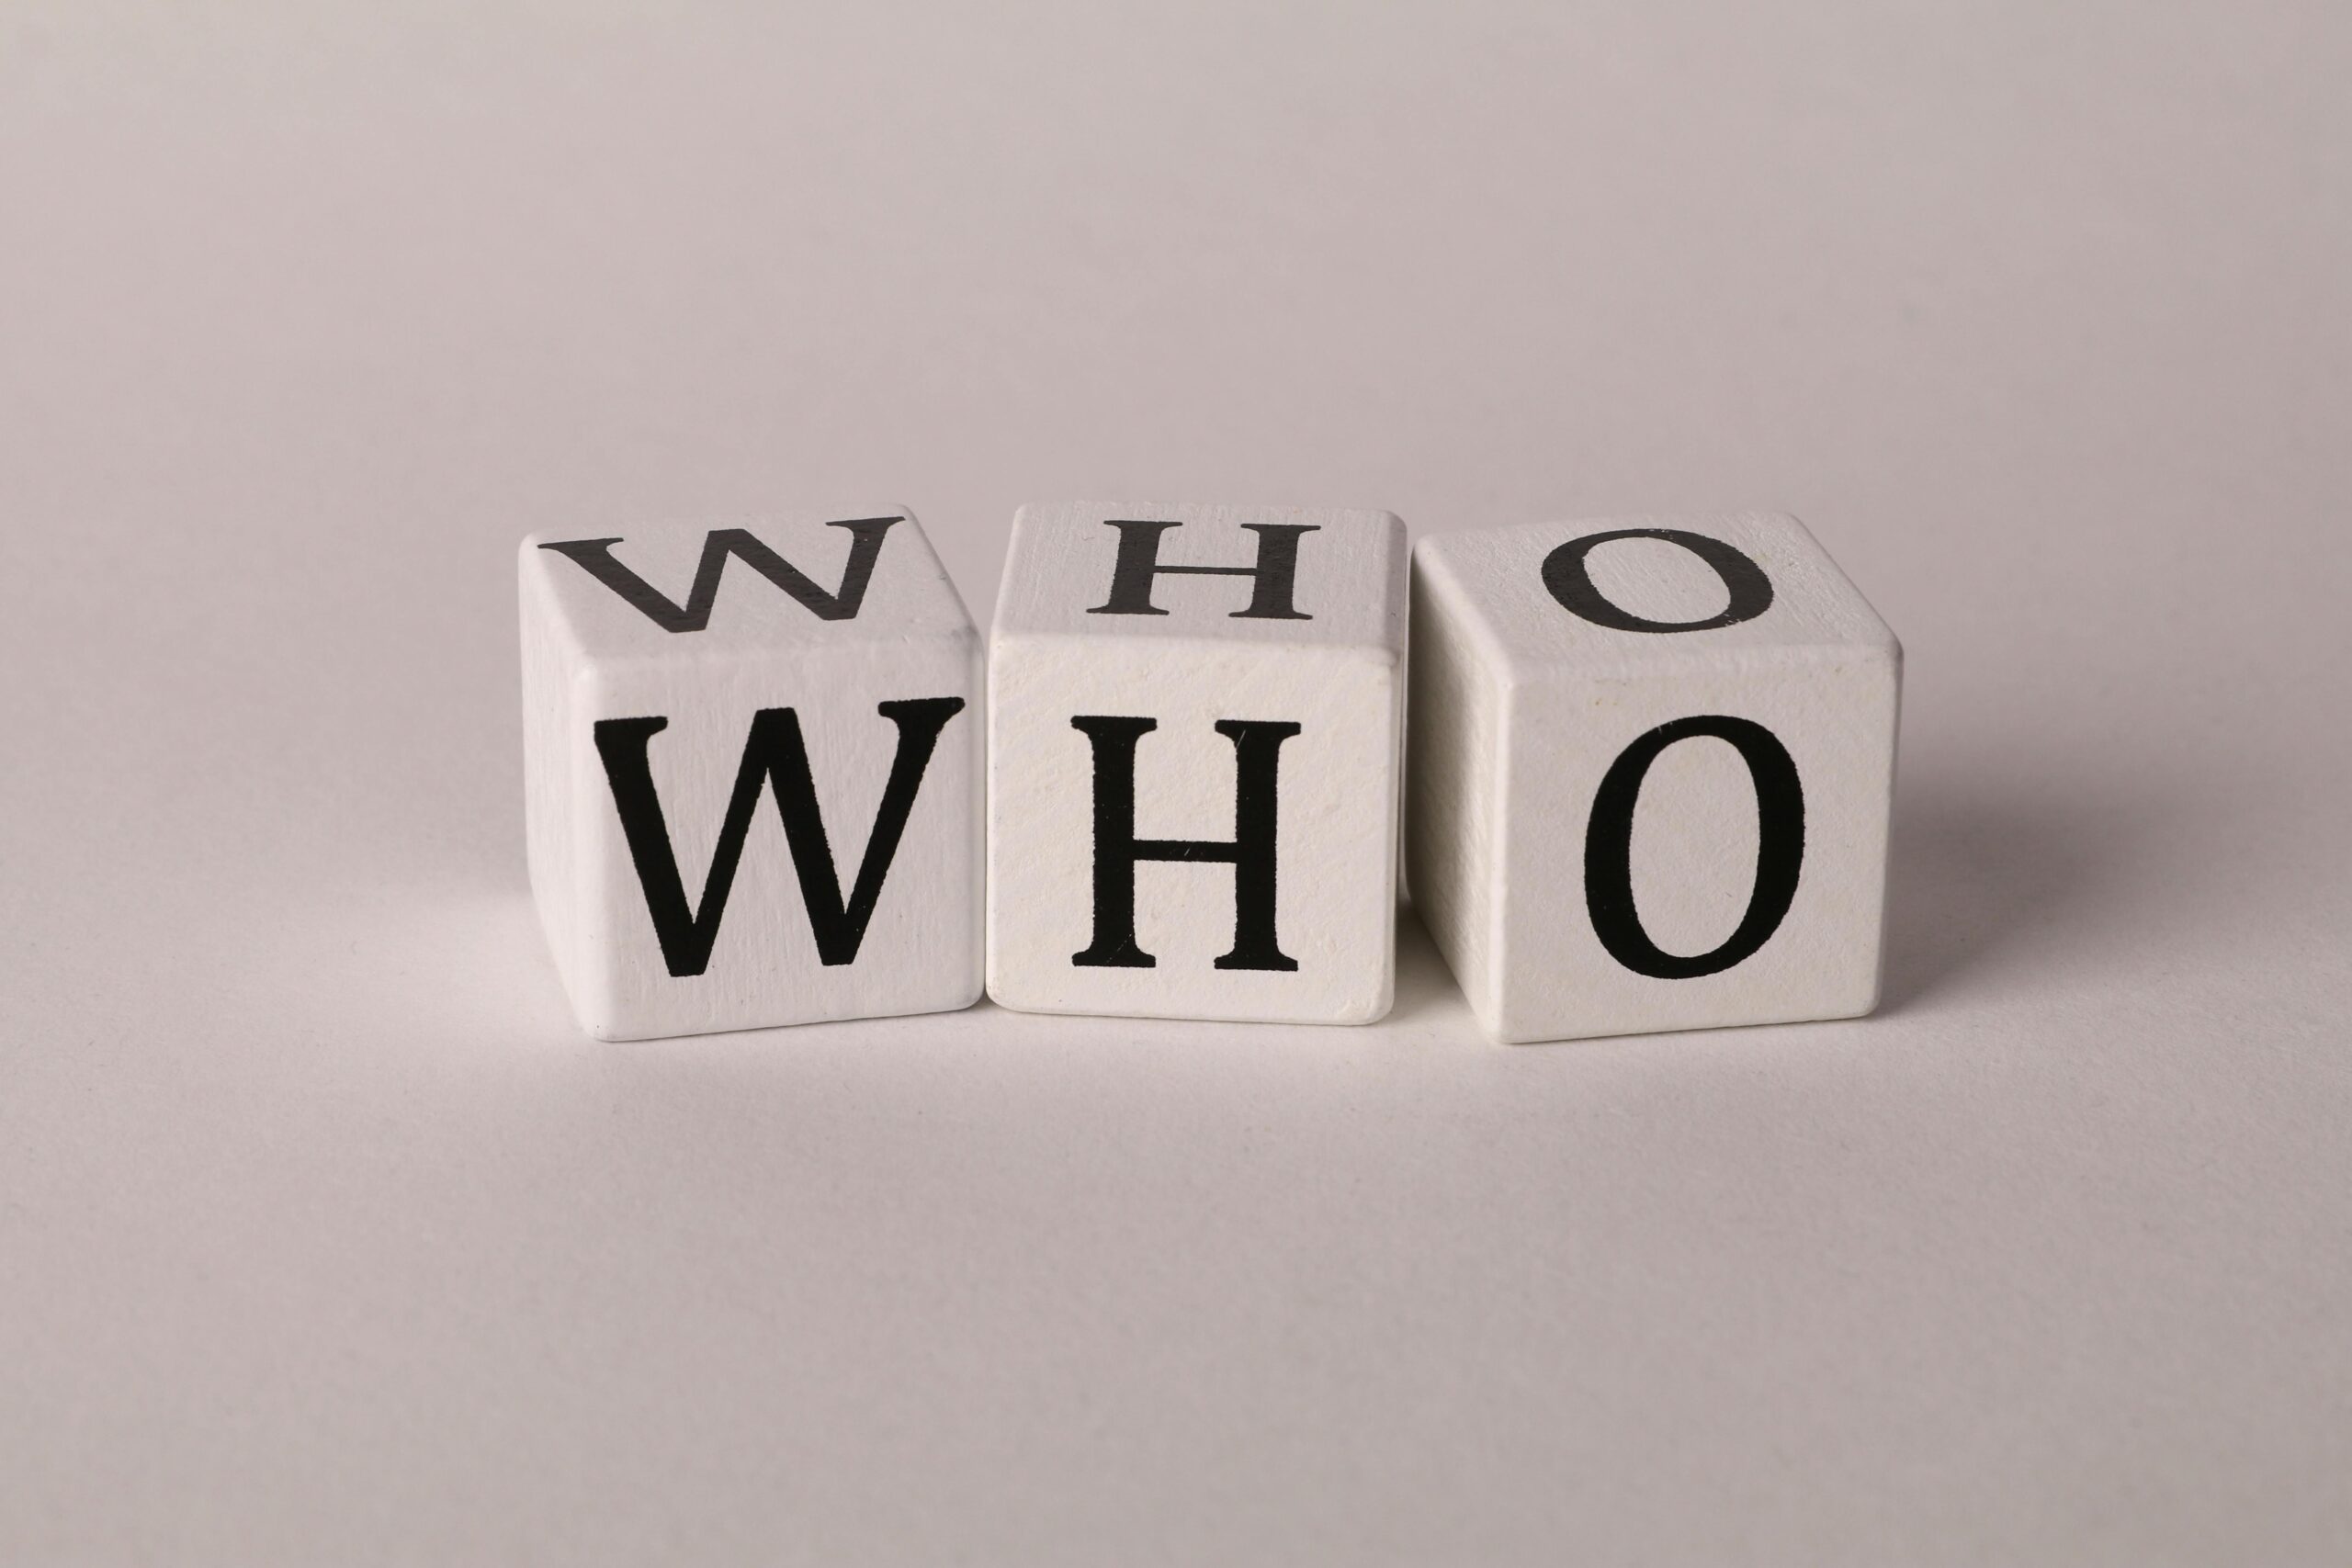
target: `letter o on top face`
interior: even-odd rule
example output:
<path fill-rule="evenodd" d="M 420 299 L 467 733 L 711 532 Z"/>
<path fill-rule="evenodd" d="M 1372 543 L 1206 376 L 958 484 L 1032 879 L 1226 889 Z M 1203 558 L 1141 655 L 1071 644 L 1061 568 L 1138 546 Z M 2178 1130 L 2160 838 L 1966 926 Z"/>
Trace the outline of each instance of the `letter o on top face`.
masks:
<path fill-rule="evenodd" d="M 1551 596 L 1566 610 L 1591 623 L 1611 630 L 1648 633 L 1670 633 L 1716 629 L 1755 619 L 1770 609 L 1775 597 L 1770 581 L 1752 558 L 1721 539 L 1684 530 L 1659 528 L 1629 528 L 1593 533 L 1557 547 L 1543 560 L 1541 577 Z M 1631 614 L 1604 596 L 1591 579 L 1588 558 L 1598 546 L 1616 541 L 1641 538 L 1662 540 L 1690 551 L 1715 572 L 1730 593 L 1725 608 L 1713 616 L 1684 622 L 1659 621 Z"/>

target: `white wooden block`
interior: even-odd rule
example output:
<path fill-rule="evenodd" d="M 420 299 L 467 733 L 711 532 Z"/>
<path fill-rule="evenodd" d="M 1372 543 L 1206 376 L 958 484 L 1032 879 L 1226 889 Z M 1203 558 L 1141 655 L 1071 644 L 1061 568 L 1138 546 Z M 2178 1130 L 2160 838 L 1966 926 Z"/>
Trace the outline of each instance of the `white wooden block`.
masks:
<path fill-rule="evenodd" d="M 1024 507 L 1016 516 L 990 649 L 989 992 L 1003 1006 L 1031 1010 L 1203 1019 L 1364 1023 L 1385 1015 L 1392 998 L 1407 558 L 1402 523 L 1385 512 L 1234 506 L 1075 503 Z"/>
<path fill-rule="evenodd" d="M 1415 550 L 1411 615 L 1414 648 L 1408 795 L 1408 882 L 1413 900 L 1487 1029 L 1509 1042 L 1855 1016 L 1876 1005 L 1901 659 L 1896 639 L 1802 525 L 1786 515 L 1740 514 L 1553 524 L 1425 538 Z"/>
<path fill-rule="evenodd" d="M 528 537 L 519 558 L 530 877 L 559 969 L 582 1025 L 601 1038 L 629 1039 L 966 1008 L 981 988 L 981 647 L 970 619 L 911 513 L 876 508 Z"/>

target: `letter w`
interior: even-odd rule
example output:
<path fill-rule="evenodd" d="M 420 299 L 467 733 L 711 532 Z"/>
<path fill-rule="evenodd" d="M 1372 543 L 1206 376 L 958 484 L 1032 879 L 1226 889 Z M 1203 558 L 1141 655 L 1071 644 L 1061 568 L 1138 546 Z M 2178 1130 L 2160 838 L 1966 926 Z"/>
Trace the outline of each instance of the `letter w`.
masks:
<path fill-rule="evenodd" d="M 612 556 L 610 547 L 623 541 L 619 537 L 544 543 L 539 547 L 563 554 L 670 633 L 699 632 L 707 628 L 728 556 L 736 556 L 820 618 L 828 621 L 854 619 L 860 611 L 886 532 L 903 517 L 832 521 L 825 525 L 850 530 L 854 541 L 838 592 L 829 593 L 747 530 L 733 527 L 708 532 L 685 604 L 675 604 Z"/>
<path fill-rule="evenodd" d="M 668 971 L 676 977 L 705 972 L 763 784 L 772 783 L 820 961 L 825 966 L 847 964 L 855 960 L 930 760 L 944 725 L 966 705 L 959 697 L 881 702 L 877 710 L 899 728 L 897 750 L 874 826 L 848 897 L 844 901 L 819 806 L 800 727 L 794 708 L 762 709 L 755 714 L 697 908 L 689 905 L 648 760 L 648 742 L 670 722 L 664 716 L 598 720 L 593 731 Z"/>

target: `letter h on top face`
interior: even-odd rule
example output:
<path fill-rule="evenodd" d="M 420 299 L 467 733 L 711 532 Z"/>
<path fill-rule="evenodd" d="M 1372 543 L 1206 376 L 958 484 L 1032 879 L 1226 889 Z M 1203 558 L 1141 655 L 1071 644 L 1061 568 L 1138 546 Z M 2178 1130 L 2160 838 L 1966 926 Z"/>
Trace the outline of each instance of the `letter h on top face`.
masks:
<path fill-rule="evenodd" d="M 1242 523 L 1237 526 L 1257 537 L 1257 559 L 1247 567 L 1163 563 L 1159 558 L 1161 542 L 1168 530 L 1183 526 L 1178 520 L 1104 519 L 1103 525 L 1118 532 L 1108 597 L 1088 613 L 1104 615 L 1167 615 L 1172 612 L 1155 606 L 1153 590 L 1161 574 L 1250 578 L 1254 588 L 1245 607 L 1229 612 L 1235 619 L 1310 620 L 1313 616 L 1295 608 L 1300 538 L 1318 529 L 1318 525 L 1293 523 Z"/>
<path fill-rule="evenodd" d="M 1074 502 L 1025 508 L 1017 515 L 993 632 L 989 680 L 988 988 L 1001 1004 L 1036 1011 L 1362 1023 L 1385 1014 L 1393 993 L 1395 867 L 1399 788 L 1406 558 L 1402 524 L 1384 512 Z"/>

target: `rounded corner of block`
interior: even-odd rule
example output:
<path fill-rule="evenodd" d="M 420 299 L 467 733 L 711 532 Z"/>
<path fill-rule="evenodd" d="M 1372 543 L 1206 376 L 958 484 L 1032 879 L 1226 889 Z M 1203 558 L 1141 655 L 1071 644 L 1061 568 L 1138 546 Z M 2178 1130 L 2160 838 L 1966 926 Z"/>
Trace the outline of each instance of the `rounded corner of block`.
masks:
<path fill-rule="evenodd" d="M 985 955 L 978 981 L 977 1000 L 983 998 L 999 1007 L 1016 1011 L 1040 1011 L 1045 1010 L 1026 1004 L 1017 994 L 1020 987 L 995 953 L 991 951 Z"/>
<path fill-rule="evenodd" d="M 623 1043 L 643 1037 L 641 1032 L 631 1028 L 616 1011 L 601 1005 L 589 1005 L 577 996 L 568 996 L 573 1019 L 581 1032 L 591 1039 L 603 1043 Z"/>
<path fill-rule="evenodd" d="M 1396 1000 L 1395 974 L 1393 968 L 1383 977 L 1377 989 L 1358 1000 L 1351 1001 L 1335 1015 L 1333 1021 L 1343 1026 L 1362 1027 L 1378 1023 L 1393 1013 Z"/>
<path fill-rule="evenodd" d="M 1474 1021 L 1490 1042 L 1498 1045 L 1518 1046 L 1548 1043 L 1574 1037 L 1575 1031 L 1518 1013 L 1490 998 L 1483 1004 L 1476 998 L 1469 998 Z"/>
<path fill-rule="evenodd" d="M 1834 1015 L 1843 1019 L 1864 1019 L 1879 1013 L 1886 1002 L 1886 990 L 1883 973 L 1880 971 L 1872 974 L 1866 988 L 1853 1006 Z"/>
<path fill-rule="evenodd" d="M 958 987 L 937 1010 L 944 1012 L 958 1012 L 969 1010 L 988 998 L 989 995 L 985 974 L 976 970 L 963 986 Z"/>
<path fill-rule="evenodd" d="M 1052 1013 L 1061 1010 L 1019 994 L 1017 988 L 992 978 L 982 987 L 981 996 L 992 1005 L 1009 1011 L 1034 1014 Z"/>
<path fill-rule="evenodd" d="M 545 603 L 549 596 L 543 586 L 535 594 L 534 584 L 545 585 L 548 581 L 547 562 L 548 558 L 544 547 L 551 536 L 545 531 L 534 531 L 522 538 L 515 547 L 514 558 L 515 580 L 524 591 L 526 614 L 534 614 L 535 603 Z"/>

